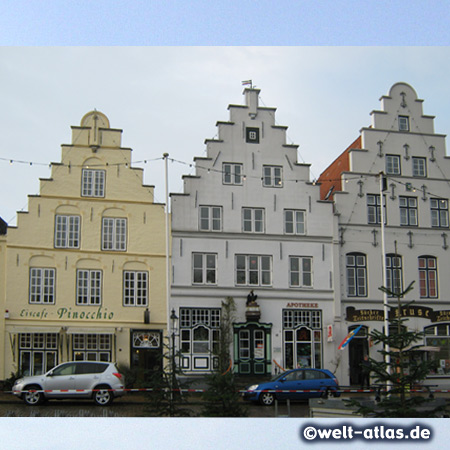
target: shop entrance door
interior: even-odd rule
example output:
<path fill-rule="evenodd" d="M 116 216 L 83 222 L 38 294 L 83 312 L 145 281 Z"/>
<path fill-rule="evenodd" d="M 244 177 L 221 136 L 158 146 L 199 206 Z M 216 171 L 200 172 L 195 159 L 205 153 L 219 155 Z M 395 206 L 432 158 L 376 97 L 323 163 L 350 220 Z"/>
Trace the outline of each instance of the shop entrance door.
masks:
<path fill-rule="evenodd" d="M 239 375 L 263 375 L 270 373 L 271 367 L 270 363 L 271 359 L 270 339 L 271 333 L 270 326 L 265 326 L 261 324 L 249 324 L 242 326 L 235 325 L 235 364 L 238 368 Z"/>
<path fill-rule="evenodd" d="M 362 383 L 362 369 L 361 364 L 364 359 L 364 355 L 368 355 L 369 346 L 368 345 L 368 332 L 367 327 L 362 327 L 349 343 L 348 345 L 349 349 L 349 362 L 350 384 L 360 386 Z M 357 327 L 350 327 L 348 332 L 353 331 L 351 330 Z"/>
<path fill-rule="evenodd" d="M 162 374 L 163 361 L 162 360 L 161 332 L 157 331 L 140 331 L 132 330 L 132 337 L 131 360 L 131 367 L 137 370 L 137 380 L 142 382 L 156 374 Z"/>

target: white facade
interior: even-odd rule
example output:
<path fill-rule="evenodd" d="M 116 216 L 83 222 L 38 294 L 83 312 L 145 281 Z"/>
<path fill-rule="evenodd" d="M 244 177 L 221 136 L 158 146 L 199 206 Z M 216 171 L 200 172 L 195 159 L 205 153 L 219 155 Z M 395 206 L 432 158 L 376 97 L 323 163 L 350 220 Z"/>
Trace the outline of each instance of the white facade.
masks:
<path fill-rule="evenodd" d="M 422 103 L 413 88 L 404 83 L 397 83 L 390 88 L 389 95 L 381 97 L 381 109 L 371 113 L 372 121 L 370 127 L 360 129 L 360 138 L 335 161 L 321 176 L 319 181 L 329 187 L 333 186 L 335 214 L 339 222 L 340 253 L 336 284 L 341 292 L 343 327 L 341 332 L 343 336 L 358 325 L 363 324 L 364 328 L 349 344 L 348 351 L 342 352 L 341 384 L 359 384 L 360 361 L 365 353 L 376 359 L 380 358 L 378 346 L 373 346 L 366 334 L 375 329 L 384 330 L 383 295 L 379 288 L 384 285 L 402 291 L 414 280 L 414 288 L 403 300 L 415 303 L 402 311 L 409 329 L 426 332 L 423 343 L 435 350 L 423 353 L 423 357 L 439 359 L 440 369 L 432 377 L 450 375 L 450 279 L 447 272 L 450 264 L 448 203 L 450 196 L 450 163 L 445 151 L 445 136 L 434 132 L 433 117 L 422 114 Z M 386 282 L 383 281 L 380 200 L 380 171 L 387 176 L 387 189 L 384 193 L 385 223 Z M 388 298 L 389 305 L 396 306 L 397 298 Z"/>
<path fill-rule="evenodd" d="M 172 268 L 171 305 L 180 319 L 179 336 L 183 370 L 187 373 L 206 373 L 214 368 L 213 346 L 217 339 L 221 304 L 228 297 L 232 297 L 237 307 L 234 329 L 233 368 L 238 374 L 267 374 L 292 367 L 303 366 L 331 368 L 336 343 L 327 342 L 326 326 L 333 323 L 340 310 L 335 308 L 333 284 L 333 252 L 338 248 L 334 243 L 332 204 L 320 200 L 319 187 L 309 181 L 309 165 L 297 163 L 297 145 L 286 144 L 286 127 L 275 125 L 275 109 L 258 106 L 258 89 L 244 89 L 246 105 L 229 105 L 230 119 L 226 122 L 218 122 L 218 138 L 206 141 L 207 157 L 195 158 L 195 176 L 184 176 L 184 194 L 172 194 Z M 252 289 L 257 296 L 255 311 L 260 313 L 260 319 L 245 315 L 253 308 L 247 309 L 247 297 Z"/>

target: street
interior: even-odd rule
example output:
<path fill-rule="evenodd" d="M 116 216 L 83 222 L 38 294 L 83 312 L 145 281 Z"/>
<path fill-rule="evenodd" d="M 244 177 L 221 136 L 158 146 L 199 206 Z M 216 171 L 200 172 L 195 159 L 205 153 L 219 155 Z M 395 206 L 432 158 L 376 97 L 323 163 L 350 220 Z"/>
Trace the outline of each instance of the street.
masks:
<path fill-rule="evenodd" d="M 147 407 L 147 400 L 145 394 L 138 394 L 130 393 L 123 397 L 116 399 L 110 406 L 102 407 L 95 405 L 91 400 L 80 400 L 76 401 L 68 400 L 51 400 L 39 406 L 28 406 L 11 394 L 0 394 L 0 417 L 150 417 L 153 415 L 146 411 Z M 248 409 L 248 417 L 262 418 L 275 417 L 277 411 L 279 416 L 287 416 L 288 412 L 287 405 L 285 402 L 279 404 L 277 409 L 275 406 L 267 407 L 255 404 L 245 402 L 244 404 Z M 290 417 L 308 417 L 309 413 L 308 401 L 302 402 L 294 402 L 290 404 Z M 192 396 L 187 407 L 192 413 L 192 417 L 200 417 L 202 408 L 201 398 Z"/>

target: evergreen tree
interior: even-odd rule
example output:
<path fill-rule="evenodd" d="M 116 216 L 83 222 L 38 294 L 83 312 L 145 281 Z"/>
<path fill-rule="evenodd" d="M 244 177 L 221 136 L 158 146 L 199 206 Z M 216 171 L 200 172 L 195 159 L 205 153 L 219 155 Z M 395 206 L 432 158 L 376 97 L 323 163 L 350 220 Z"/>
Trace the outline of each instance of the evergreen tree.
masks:
<path fill-rule="evenodd" d="M 222 303 L 222 310 L 219 341 L 216 348 L 214 349 L 214 353 L 217 358 L 217 370 L 207 377 L 208 388 L 204 393 L 202 397 L 205 402 L 202 412 L 202 416 L 211 417 L 244 417 L 248 416 L 247 409 L 243 406 L 237 386 L 235 376 L 231 368 L 231 359 L 230 348 L 233 338 L 233 325 L 236 308 L 233 298 L 227 297 L 226 301 Z"/>
<path fill-rule="evenodd" d="M 146 373 L 146 385 L 151 386 L 152 390 L 148 394 L 148 402 L 146 411 L 150 416 L 167 417 L 187 417 L 191 416 L 191 411 L 186 408 L 188 399 L 188 382 L 180 384 L 177 377 L 181 372 L 179 366 L 175 363 L 177 355 L 173 355 L 174 348 L 164 343 L 164 350 L 161 356 L 163 370 L 157 370 Z"/>
<path fill-rule="evenodd" d="M 389 331 L 381 332 L 375 329 L 370 335 L 375 344 L 383 344 L 379 352 L 384 358 L 380 361 L 370 358 L 370 371 L 376 383 L 383 386 L 385 390 L 384 394 L 378 403 L 372 406 L 355 400 L 346 401 L 347 406 L 357 406 L 357 412 L 365 416 L 391 418 L 397 417 L 401 418 L 412 417 L 437 417 L 446 406 L 439 406 L 431 405 L 432 398 L 410 393 L 411 389 L 422 382 L 430 372 L 436 368 L 434 361 L 418 360 L 414 357 L 414 346 L 423 341 L 424 333 L 410 330 L 405 325 L 406 319 L 401 316 L 401 307 L 410 306 L 413 302 L 402 306 L 401 299 L 412 289 L 413 281 L 403 292 L 394 292 L 384 287 L 379 288 L 392 297 L 397 297 L 398 303 L 396 307 L 390 306 L 389 321 Z"/>

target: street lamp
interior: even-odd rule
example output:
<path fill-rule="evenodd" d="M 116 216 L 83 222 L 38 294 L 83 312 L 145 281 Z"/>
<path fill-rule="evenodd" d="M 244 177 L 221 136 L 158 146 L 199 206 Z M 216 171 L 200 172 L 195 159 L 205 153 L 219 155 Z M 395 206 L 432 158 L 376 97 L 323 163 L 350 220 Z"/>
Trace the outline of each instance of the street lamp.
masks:
<path fill-rule="evenodd" d="M 170 318 L 171 322 L 171 368 L 170 391 L 170 416 L 173 416 L 174 410 L 174 389 L 176 384 L 175 369 L 176 368 L 175 361 L 175 343 L 177 324 L 178 318 L 175 312 L 175 309 L 172 309 Z"/>

